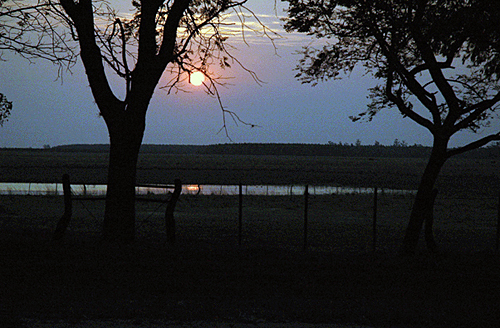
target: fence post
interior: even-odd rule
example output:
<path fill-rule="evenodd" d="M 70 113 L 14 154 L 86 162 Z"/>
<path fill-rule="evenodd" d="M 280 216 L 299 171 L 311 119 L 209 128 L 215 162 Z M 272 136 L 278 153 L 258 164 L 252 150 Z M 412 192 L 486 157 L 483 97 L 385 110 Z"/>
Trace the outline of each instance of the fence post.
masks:
<path fill-rule="evenodd" d="M 304 196 L 304 240 L 303 249 L 306 250 L 307 248 L 308 223 L 308 195 L 309 197 L 308 187 L 310 186 L 306 185 L 305 187 Z"/>
<path fill-rule="evenodd" d="M 175 206 L 178 199 L 181 193 L 182 189 L 181 179 L 175 179 L 174 184 L 175 185 L 174 190 L 169 201 L 168 201 L 165 214 L 166 230 L 167 243 L 171 245 L 175 245 L 175 237 L 176 231 L 174 215 Z"/>
<path fill-rule="evenodd" d="M 377 219 L 378 199 L 378 189 L 376 186 L 374 189 L 373 208 L 373 243 L 372 248 L 373 246 L 373 252 L 377 251 L 376 250 L 377 238 Z"/>
<path fill-rule="evenodd" d="M 70 179 L 68 174 L 64 174 L 62 178 L 63 182 L 64 203 L 65 209 L 63 215 L 58 222 L 52 240 L 58 240 L 62 239 L 67 228 L 69 224 L 72 214 L 72 201 L 70 183 Z"/>
<path fill-rule="evenodd" d="M 241 247 L 242 239 L 242 205 L 243 199 L 242 184 L 240 181 L 239 186 L 239 207 L 238 226 L 238 245 L 240 245 Z"/>

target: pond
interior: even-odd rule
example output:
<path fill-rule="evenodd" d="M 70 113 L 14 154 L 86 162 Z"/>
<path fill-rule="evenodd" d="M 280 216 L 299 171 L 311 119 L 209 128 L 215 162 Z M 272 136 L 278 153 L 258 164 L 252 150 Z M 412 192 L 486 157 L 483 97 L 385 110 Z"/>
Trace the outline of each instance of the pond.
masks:
<path fill-rule="evenodd" d="M 0 195 L 63 195 L 62 183 L 0 183 Z M 242 193 L 245 195 L 303 195 L 305 191 L 305 185 L 242 185 Z M 191 184 L 189 185 L 183 185 L 182 194 L 221 195 L 239 195 L 239 185 L 219 185 Z M 374 188 L 359 187 L 339 186 L 312 185 L 307 188 L 310 195 L 349 194 L 373 194 Z M 72 184 L 71 187 L 73 195 L 105 195 L 106 191 L 106 185 L 92 184 Z M 173 190 L 162 185 L 149 185 L 136 187 L 136 192 L 139 195 L 154 194 L 162 195 L 172 191 Z M 414 194 L 416 190 L 383 189 L 379 189 L 381 192 L 395 194 Z"/>

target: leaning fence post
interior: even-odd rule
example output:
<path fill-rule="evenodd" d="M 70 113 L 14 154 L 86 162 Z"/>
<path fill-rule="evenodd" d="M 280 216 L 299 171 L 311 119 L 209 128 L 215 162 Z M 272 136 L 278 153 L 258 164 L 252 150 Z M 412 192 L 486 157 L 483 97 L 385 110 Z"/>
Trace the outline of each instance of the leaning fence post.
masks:
<path fill-rule="evenodd" d="M 72 201 L 70 183 L 70 179 L 68 174 L 63 174 L 63 184 L 64 202 L 65 210 L 63 215 L 58 222 L 53 236 L 53 240 L 58 240 L 62 239 L 67 228 L 69 224 L 72 214 Z"/>
<path fill-rule="evenodd" d="M 374 189 L 373 208 L 373 249 L 374 253 L 376 251 L 377 235 L 377 219 L 378 195 L 378 189 L 376 186 Z"/>
<path fill-rule="evenodd" d="M 309 194 L 308 189 L 309 186 L 307 185 L 305 186 L 304 197 L 304 240 L 303 249 L 306 250 L 307 248 L 307 244 L 308 226 L 308 198 Z"/>
<path fill-rule="evenodd" d="M 175 187 L 170 199 L 167 204 L 165 215 L 166 229 L 167 242 L 171 245 L 175 245 L 175 237 L 176 231 L 174 215 L 175 206 L 178 199 L 181 193 L 182 189 L 182 185 L 180 179 L 175 179 L 174 183 Z"/>

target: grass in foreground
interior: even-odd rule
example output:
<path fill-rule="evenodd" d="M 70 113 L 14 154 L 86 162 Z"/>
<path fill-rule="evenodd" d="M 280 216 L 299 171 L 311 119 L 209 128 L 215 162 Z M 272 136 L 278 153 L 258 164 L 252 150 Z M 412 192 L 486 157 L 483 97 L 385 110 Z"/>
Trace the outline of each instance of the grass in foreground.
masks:
<path fill-rule="evenodd" d="M 75 215 L 65 240 L 58 243 L 51 242 L 50 237 L 61 210 L 62 199 L 38 197 L 1 198 L 4 213 L 1 217 L 0 319 L 6 322 L 24 318 L 73 322 L 92 319 L 133 319 L 138 323 L 148 320 L 157 320 L 255 322 L 256 318 L 278 322 L 353 323 L 371 326 L 452 327 L 496 327 L 500 317 L 497 298 L 500 291 L 500 260 L 482 240 L 471 237 L 459 225 L 443 222 L 437 231 L 461 241 L 441 240 L 445 249 L 441 256 L 430 256 L 424 253 L 410 259 L 395 256 L 397 240 L 403 226 L 399 218 L 407 214 L 411 201 L 404 197 L 380 198 L 380 249 L 375 253 L 371 252 L 370 226 L 371 198 L 350 195 L 343 197 L 313 197 L 310 204 L 311 246 L 307 252 L 301 251 L 302 202 L 300 197 L 246 197 L 244 211 L 244 242 L 240 248 L 237 244 L 237 197 L 184 197 L 176 214 L 179 229 L 177 246 L 172 249 L 164 245 L 162 209 L 155 213 L 152 205 L 139 205 L 139 239 L 134 245 L 115 245 L 101 242 L 98 234 L 100 206 L 87 209 L 95 212 L 96 218 L 89 216 L 81 205 L 75 205 Z M 486 219 L 471 223 L 466 219 L 469 213 L 459 217 L 465 226 L 481 226 L 481 230 L 493 230 Z M 457 237 L 456 231 L 466 238 Z"/>

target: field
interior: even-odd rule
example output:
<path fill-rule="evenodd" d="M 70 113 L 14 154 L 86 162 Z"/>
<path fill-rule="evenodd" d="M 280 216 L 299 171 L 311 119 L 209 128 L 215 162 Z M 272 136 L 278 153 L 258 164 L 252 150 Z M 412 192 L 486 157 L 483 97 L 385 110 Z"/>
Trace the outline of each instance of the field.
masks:
<path fill-rule="evenodd" d="M 499 320 L 500 260 L 494 251 L 498 201 L 496 162 L 489 160 L 455 160 L 448 164 L 441 177 L 435 215 L 436 238 L 441 248 L 441 255 L 430 255 L 422 248 L 415 258 L 400 258 L 397 253 L 412 202 L 412 195 L 379 194 L 377 219 L 377 250 L 373 252 L 372 237 L 373 195 L 310 195 L 308 249 L 303 251 L 303 214 L 304 200 L 302 196 L 245 196 L 243 200 L 242 246 L 238 246 L 238 196 L 182 195 L 175 212 L 178 230 L 177 244 L 174 248 L 164 245 L 164 206 L 140 202 L 137 206 L 138 241 L 132 245 L 111 245 L 100 241 L 99 235 L 103 206 L 102 202 L 75 202 L 73 218 L 64 241 L 55 243 L 49 240 L 63 209 L 61 197 L 35 196 L 0 196 L 0 324 L 48 327 L 58 324 L 107 325 L 123 320 L 117 326 L 149 327 L 154 325 L 248 327 L 270 327 L 281 322 L 284 327 L 299 323 L 359 325 L 374 327 L 496 327 Z M 407 159 L 252 156 L 150 156 L 141 158 L 139 173 L 142 182 L 170 182 L 176 176 L 189 183 L 318 184 L 336 183 L 354 186 L 405 189 L 413 189 L 426 162 L 421 159 Z M 1 150 L 0 155 L 1 181 L 58 181 L 63 173 L 69 171 L 73 181 L 98 181 L 105 175 L 106 159 L 100 154 L 42 153 L 36 157 L 28 151 L 18 155 Z"/>
<path fill-rule="evenodd" d="M 152 153 L 142 153 L 138 165 L 138 183 L 172 183 L 176 177 L 186 184 L 266 184 L 279 184 L 342 185 L 360 187 L 372 187 L 402 189 L 416 189 L 426 163 L 426 158 L 340 157 L 318 156 L 265 156 L 237 155 L 175 155 Z M 70 174 L 72 183 L 106 183 L 108 157 L 106 153 L 75 152 L 58 152 L 43 150 L 28 150 L 0 149 L 0 182 L 60 182 L 64 173 Z M 455 193 L 469 192 L 473 194 L 497 193 L 499 173 L 497 159 L 462 159 L 458 158 L 449 160 L 443 170 L 437 186 L 442 192 Z"/>

